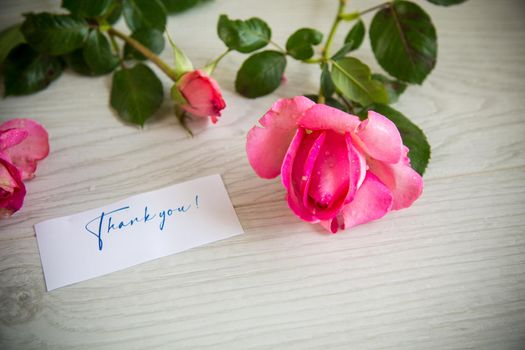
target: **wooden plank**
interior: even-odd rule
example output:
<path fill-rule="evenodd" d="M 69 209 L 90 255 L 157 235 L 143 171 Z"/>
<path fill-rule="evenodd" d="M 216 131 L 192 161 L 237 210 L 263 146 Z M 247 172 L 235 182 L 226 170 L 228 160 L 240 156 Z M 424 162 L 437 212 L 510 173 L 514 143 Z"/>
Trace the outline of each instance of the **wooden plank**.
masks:
<path fill-rule="evenodd" d="M 254 100 L 241 99 L 233 90 L 234 73 L 246 56 L 232 53 L 219 67 L 216 75 L 229 105 L 217 126 L 193 123 L 197 136 L 190 139 L 176 123 L 169 101 L 143 130 L 123 125 L 108 108 L 109 77 L 87 78 L 68 72 L 44 92 L 25 97 L 10 97 L 0 102 L 0 118 L 29 117 L 42 121 L 50 131 L 52 155 L 40 164 L 36 178 L 29 182 L 25 208 L 10 219 L 0 222 L 0 349 L 134 349 L 145 348 L 208 349 L 495 349 L 521 349 L 525 341 L 525 108 L 523 104 L 525 90 L 523 1 L 517 0 L 475 0 L 458 7 L 442 8 L 419 2 L 432 16 L 439 32 L 439 64 L 423 86 L 411 86 L 396 107 L 424 128 L 433 147 L 433 158 L 425 179 L 426 187 L 422 197 L 412 208 L 390 214 L 382 220 L 331 236 L 318 227 L 301 222 L 287 208 L 280 180 L 258 180 L 247 163 L 244 148 L 245 133 L 276 99 L 316 91 L 318 75 L 315 67 L 290 61 L 286 73 L 288 81 L 273 95 Z M 214 173 L 222 174 L 246 234 L 48 293 L 45 288 L 33 226 L 38 221 L 90 209 L 134 194 Z M 337 1 L 294 0 L 286 1 L 216 1 L 169 20 L 169 30 L 198 66 L 224 49 L 222 44 L 214 35 L 218 13 L 228 13 L 232 18 L 262 17 L 272 25 L 274 40 L 283 44 L 289 34 L 302 25 L 328 29 Z M 0 16 L 2 27 L 18 22 L 22 12 L 59 9 L 59 1 L 34 2 L 24 0 L 4 2 Z M 357 56 L 377 68 L 366 41 Z M 370 1 L 350 1 L 350 8 L 365 8 Z M 346 33 L 342 29 L 335 40 L 340 43 Z M 171 53 L 166 49 L 161 57 L 171 61 Z M 196 31 L 194 21 L 198 15 L 200 25 Z M 162 77 L 167 92 L 170 82 Z"/>

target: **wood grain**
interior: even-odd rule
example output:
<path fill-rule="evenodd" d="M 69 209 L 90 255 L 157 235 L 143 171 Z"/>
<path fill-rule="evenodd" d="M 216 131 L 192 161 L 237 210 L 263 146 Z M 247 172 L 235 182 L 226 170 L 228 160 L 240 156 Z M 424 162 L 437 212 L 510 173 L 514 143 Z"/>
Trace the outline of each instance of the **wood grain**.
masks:
<path fill-rule="evenodd" d="M 10 97 L 0 102 L 0 118 L 31 117 L 43 122 L 50 132 L 52 153 L 39 167 L 37 177 L 29 183 L 25 207 L 9 220 L 0 221 L 0 349 L 509 349 L 525 349 L 525 65 L 525 21 L 525 3 L 520 0 L 472 0 L 459 7 L 441 8 L 420 0 L 438 28 L 439 56 L 437 67 L 423 86 L 411 86 L 396 107 L 417 122 L 426 132 L 434 150 L 422 198 L 407 210 L 392 213 L 382 220 L 335 235 L 327 235 L 319 228 L 300 221 L 287 209 L 279 179 L 268 181 L 258 179 L 249 168 L 244 151 L 245 134 L 276 98 L 316 92 L 318 75 L 316 68 L 289 61 L 286 83 L 273 95 L 254 100 L 241 99 L 233 90 L 234 75 L 245 56 L 236 53 L 227 57 L 216 72 L 228 106 L 218 125 L 191 124 L 198 135 L 190 140 L 179 127 L 167 100 L 153 121 L 142 130 L 121 124 L 108 107 L 109 77 L 87 78 L 68 72 L 46 90 L 28 97 Z M 212 173 L 221 173 L 246 234 L 51 292 L 46 293 L 33 225 L 40 221 L 93 208 L 128 196 Z M 169 18 L 169 30 L 198 67 L 224 49 L 214 34 L 219 13 L 228 13 L 232 18 L 262 17 L 272 25 L 274 40 L 282 44 L 297 27 L 308 26 L 328 30 L 337 1 L 294 0 L 284 1 L 215 1 L 186 14 Z M 0 21 L 2 28 L 19 21 L 23 12 L 59 9 L 59 1 L 1 1 Z M 367 42 L 355 55 L 378 69 Z M 350 8 L 361 9 L 379 2 L 351 0 Z M 339 44 L 348 30 L 344 27 L 335 38 Z M 161 58 L 171 61 L 171 53 L 166 49 Z M 162 77 L 167 95 L 169 81 Z"/>

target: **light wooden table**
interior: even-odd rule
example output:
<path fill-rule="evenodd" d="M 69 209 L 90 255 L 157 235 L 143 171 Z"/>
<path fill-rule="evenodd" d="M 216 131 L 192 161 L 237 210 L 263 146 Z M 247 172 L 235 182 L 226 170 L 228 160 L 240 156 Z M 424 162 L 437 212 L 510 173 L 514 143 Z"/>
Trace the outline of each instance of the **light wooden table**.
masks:
<path fill-rule="evenodd" d="M 198 132 L 192 140 L 179 128 L 167 101 L 154 121 L 141 130 L 120 124 L 108 107 L 109 77 L 86 78 L 67 72 L 46 91 L 28 97 L 10 98 L 0 101 L 0 118 L 31 117 L 43 122 L 50 132 L 52 153 L 39 167 L 37 177 L 29 183 L 25 207 L 11 219 L 0 223 L 0 349 L 507 349 L 525 349 L 525 21 L 525 3 L 521 0 L 472 0 L 463 5 L 446 9 L 418 1 L 432 16 L 439 33 L 439 58 L 437 68 L 423 86 L 410 87 L 396 107 L 417 122 L 426 132 L 433 147 L 433 158 L 425 178 L 426 186 L 422 198 L 410 209 L 390 214 L 382 220 L 335 235 L 325 235 L 320 228 L 301 222 L 287 208 L 279 178 L 268 182 L 255 177 L 243 152 L 246 132 L 277 98 L 317 91 L 317 69 L 291 61 L 287 70 L 288 82 L 273 95 L 254 100 L 242 99 L 233 90 L 234 73 L 244 57 L 236 53 L 226 58 L 216 73 L 229 105 L 217 126 L 192 125 Z M 33 225 L 42 220 L 88 210 L 134 194 L 214 173 L 222 174 L 246 234 L 46 293 Z M 258 15 L 272 24 L 274 40 L 283 44 L 290 33 L 300 26 L 314 26 L 327 31 L 336 6 L 336 0 L 216 1 L 186 14 L 169 18 L 169 30 L 199 66 L 224 48 L 215 35 L 216 20 L 221 12 L 238 19 Z M 58 1 L 9 0 L 1 3 L 0 18 L 1 28 L 19 21 L 22 12 L 58 9 Z M 377 69 L 367 41 L 357 55 Z M 352 0 L 349 8 L 363 9 L 373 2 Z M 167 49 L 161 56 L 168 61 L 172 55 Z M 343 29 L 335 40 L 342 41 Z"/>

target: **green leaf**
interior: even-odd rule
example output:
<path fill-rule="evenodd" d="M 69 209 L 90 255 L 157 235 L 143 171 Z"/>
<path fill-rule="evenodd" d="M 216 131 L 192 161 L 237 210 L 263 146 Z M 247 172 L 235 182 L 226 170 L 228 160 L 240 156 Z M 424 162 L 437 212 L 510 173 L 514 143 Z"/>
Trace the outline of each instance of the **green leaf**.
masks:
<path fill-rule="evenodd" d="M 26 40 L 32 47 L 38 51 L 54 55 L 61 55 L 73 51 L 82 46 L 88 34 L 88 23 L 83 19 L 69 15 L 56 15 L 48 13 L 42 13 L 38 14 L 25 14 L 26 18 L 22 25 L 21 30 Z"/>
<path fill-rule="evenodd" d="M 162 103 L 163 97 L 163 88 L 159 79 L 152 70 L 142 63 L 140 63 L 129 69 L 121 69 L 114 73 L 113 77 L 110 100 L 110 104 L 117 112 L 122 119 L 128 122 L 141 125 L 148 119 L 158 110 Z"/>
<path fill-rule="evenodd" d="M 135 39 L 143 45 L 154 53 L 157 54 L 161 53 L 164 48 L 165 44 L 164 36 L 162 32 L 156 29 L 148 28 L 142 28 L 132 33 L 131 37 Z M 133 58 L 139 60 L 144 60 L 147 58 L 127 43 L 124 48 L 124 56 L 127 58 Z"/>
<path fill-rule="evenodd" d="M 371 80 L 371 73 L 369 67 L 357 59 L 352 57 L 347 57 L 333 62 L 332 72 L 331 73 L 334 84 L 341 93 L 349 99 L 363 105 L 367 105 L 373 102 L 388 103 L 388 98 L 387 93 L 383 85 L 377 81 Z"/>
<path fill-rule="evenodd" d="M 103 34 L 96 30 L 92 30 L 88 36 L 83 51 L 84 60 L 94 75 L 105 74 L 114 70 L 119 61 L 118 57 L 113 54 L 108 39 Z"/>
<path fill-rule="evenodd" d="M 378 62 L 389 74 L 398 79 L 407 82 L 421 84 L 436 65 L 437 51 L 437 41 L 435 29 L 428 14 L 416 4 L 406 1 L 396 0 L 387 7 L 377 12 L 372 21 L 369 33 L 373 51 Z"/>
<path fill-rule="evenodd" d="M 281 81 L 286 65 L 286 58 L 283 53 L 275 51 L 264 51 L 252 55 L 243 63 L 237 74 L 235 84 L 236 91 L 245 97 L 254 98 L 266 95 L 277 89 L 280 85 Z"/>
<path fill-rule="evenodd" d="M 190 9 L 196 6 L 210 1 L 211 0 L 162 0 L 163 3 L 168 13 L 179 13 Z"/>
<path fill-rule="evenodd" d="M 350 52 L 351 49 L 353 45 L 353 43 L 351 42 L 343 45 L 331 58 L 333 60 L 337 60 L 342 58 L 345 57 L 348 52 Z"/>
<path fill-rule="evenodd" d="M 152 28 L 157 29 L 163 32 L 165 28 L 167 13 L 162 3 L 158 0 L 124 0 L 123 7 L 123 12 L 125 20 L 129 28 L 134 32 L 142 28 Z"/>
<path fill-rule="evenodd" d="M 381 74 L 372 74 L 372 79 L 381 82 L 385 86 L 388 96 L 388 103 L 390 104 L 394 103 L 398 101 L 400 95 L 406 90 L 407 84 L 403 82 L 391 79 Z"/>
<path fill-rule="evenodd" d="M 444 6 L 448 6 L 460 4 L 466 1 L 467 0 L 427 0 L 430 2 L 437 5 Z"/>
<path fill-rule="evenodd" d="M 381 114 L 391 120 L 397 127 L 401 135 L 403 142 L 403 144 L 409 148 L 408 156 L 410 159 L 412 168 L 421 175 L 423 175 L 430 159 L 431 153 L 431 148 L 425 135 L 421 129 L 400 112 L 388 106 L 380 104 L 373 104 L 368 106 L 359 114 L 366 119 L 366 111 L 371 110 Z"/>
<path fill-rule="evenodd" d="M 74 71 L 79 74 L 87 76 L 96 76 L 96 75 L 87 64 L 84 58 L 83 48 L 74 51 L 68 54 L 63 56 L 64 59 L 68 66 Z"/>
<path fill-rule="evenodd" d="M 259 49 L 265 46 L 270 42 L 271 36 L 271 30 L 267 24 L 262 20 L 258 18 L 251 18 L 247 20 L 231 20 L 225 15 L 221 15 L 218 22 L 217 32 L 220 38 L 228 48 L 244 53 L 249 53 Z"/>
<path fill-rule="evenodd" d="M 109 13 L 104 16 L 106 16 L 106 20 L 109 24 L 113 24 L 117 22 L 120 18 L 122 14 L 123 8 L 123 6 L 121 2 L 116 2 L 118 3 L 114 3 L 113 7 L 111 8 Z"/>
<path fill-rule="evenodd" d="M 44 89 L 53 81 L 59 77 L 63 70 L 63 64 L 60 58 L 54 57 L 35 51 L 27 44 L 21 44 L 11 51 L 5 61 L 4 70 L 4 76 L 5 96 L 12 95 L 27 95 Z"/>
<path fill-rule="evenodd" d="M 91 18 L 100 16 L 106 12 L 112 4 L 113 0 L 62 0 L 62 7 L 67 9 L 73 14 L 82 17 L 86 17 Z"/>
<path fill-rule="evenodd" d="M 320 80 L 321 91 L 326 98 L 331 97 L 335 91 L 335 87 L 332 80 L 330 73 L 328 64 L 324 64 L 322 70 Z"/>
<path fill-rule="evenodd" d="M 332 97 L 325 97 L 325 104 L 331 107 L 336 108 L 340 110 L 348 113 L 349 111 L 347 107 L 336 99 Z M 303 95 L 316 103 L 318 102 L 318 95 L 314 95 L 311 94 L 307 95 Z"/>
<path fill-rule="evenodd" d="M 364 39 L 365 33 L 365 26 L 362 20 L 359 20 L 351 29 L 348 33 L 344 40 L 345 44 L 351 44 L 348 52 L 358 49 L 362 43 Z"/>
<path fill-rule="evenodd" d="M 8 55 L 11 51 L 13 49 L 20 44 L 25 43 L 25 39 L 20 30 L 22 24 L 18 24 L 7 28 L 0 33 L 0 64 L 1 66 Z"/>
<path fill-rule="evenodd" d="M 305 60 L 310 58 L 314 55 L 314 51 L 313 46 L 317 45 L 322 42 L 323 34 L 319 31 L 314 29 L 308 28 L 301 28 L 292 34 L 288 39 L 286 45 L 286 49 L 288 54 L 293 57 L 299 60 Z"/>

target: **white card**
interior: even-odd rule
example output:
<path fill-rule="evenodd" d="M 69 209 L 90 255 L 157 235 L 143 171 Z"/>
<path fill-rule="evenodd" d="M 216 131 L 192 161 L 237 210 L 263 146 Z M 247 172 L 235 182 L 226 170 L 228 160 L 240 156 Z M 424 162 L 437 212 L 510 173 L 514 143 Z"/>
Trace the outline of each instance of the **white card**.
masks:
<path fill-rule="evenodd" d="M 150 192 L 137 195 L 103 207 L 64 217 L 49 220 L 35 225 L 35 229 L 47 288 L 48 291 L 74 283 L 123 269 L 144 262 L 176 253 L 198 246 L 244 233 L 220 176 L 212 175 Z"/>

